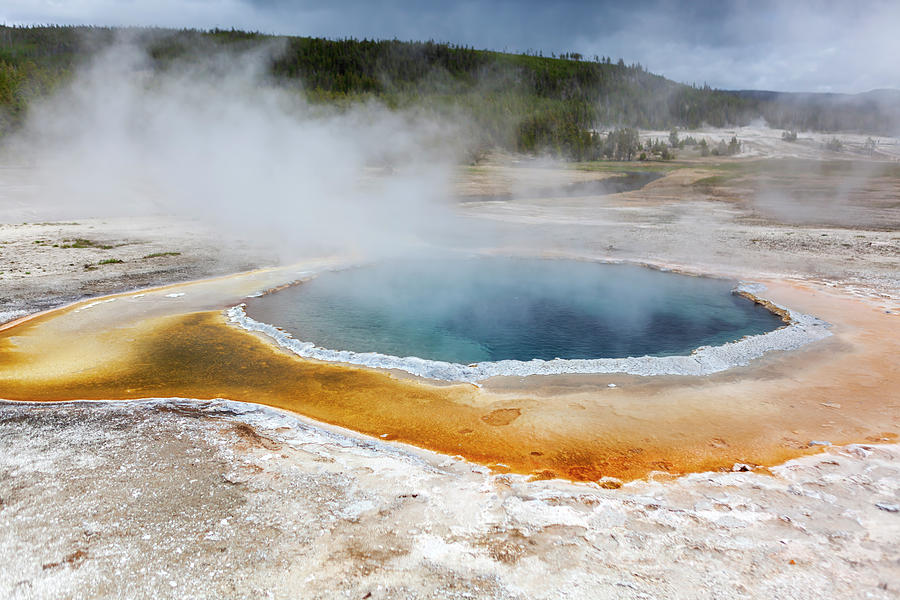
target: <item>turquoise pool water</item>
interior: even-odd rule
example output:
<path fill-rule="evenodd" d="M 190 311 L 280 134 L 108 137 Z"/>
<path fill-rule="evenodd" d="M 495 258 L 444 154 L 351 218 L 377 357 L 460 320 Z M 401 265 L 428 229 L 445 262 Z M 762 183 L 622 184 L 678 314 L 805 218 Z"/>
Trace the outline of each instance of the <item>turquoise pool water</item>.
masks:
<path fill-rule="evenodd" d="M 298 339 L 326 348 L 416 357 L 464 364 L 502 360 L 619 358 L 633 356 L 661 356 L 687 354 L 699 346 L 722 344 L 745 336 L 768 332 L 783 325 L 781 318 L 755 303 L 731 293 L 734 282 L 662 272 L 644 267 L 571 261 L 501 258 L 445 258 L 424 260 L 402 260 L 324 273 L 309 281 L 247 302 L 246 312 L 253 319 L 282 327 Z"/>

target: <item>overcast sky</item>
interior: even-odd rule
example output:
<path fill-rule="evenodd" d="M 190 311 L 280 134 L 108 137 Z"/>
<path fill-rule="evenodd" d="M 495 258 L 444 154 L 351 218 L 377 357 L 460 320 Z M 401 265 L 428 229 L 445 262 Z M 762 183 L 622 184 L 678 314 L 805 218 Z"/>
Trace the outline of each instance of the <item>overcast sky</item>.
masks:
<path fill-rule="evenodd" d="M 600 55 L 643 64 L 647 69 L 678 81 L 731 89 L 761 89 L 782 91 L 859 92 L 880 88 L 900 88 L 900 0 L 697 0 L 563 1 L 539 0 L 454 1 L 406 0 L 149 0 L 4 0 L 0 5 L 0 21 L 9 24 L 43 24 L 150 25 L 174 27 L 253 29 L 267 33 L 332 37 L 432 39 L 503 51 L 579 52 L 589 57 Z"/>

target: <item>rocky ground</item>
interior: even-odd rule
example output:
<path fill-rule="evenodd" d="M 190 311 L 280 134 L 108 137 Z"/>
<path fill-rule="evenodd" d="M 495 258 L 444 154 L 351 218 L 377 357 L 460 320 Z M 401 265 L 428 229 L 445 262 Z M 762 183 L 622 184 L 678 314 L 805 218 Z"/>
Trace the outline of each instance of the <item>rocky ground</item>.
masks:
<path fill-rule="evenodd" d="M 874 294 L 898 295 L 900 288 L 900 178 L 876 177 L 857 182 L 842 194 L 818 195 L 809 192 L 816 187 L 838 188 L 844 180 L 838 174 L 823 178 L 816 169 L 794 174 L 789 180 L 768 181 L 765 175 L 740 173 L 708 186 L 709 178 L 722 178 L 721 172 L 708 164 L 690 162 L 636 191 L 607 196 L 565 196 L 494 201 L 477 200 L 463 203 L 463 210 L 483 224 L 497 245 L 528 252 L 538 247 L 548 254 L 567 254 L 617 260 L 634 260 L 691 267 L 738 277 L 791 277 L 817 279 L 866 289 Z"/>
<path fill-rule="evenodd" d="M 150 403 L 7 405 L 0 409 L 0 547 L 5 562 L 0 572 L 0 595 L 11 598 L 173 597 L 182 598 L 816 598 L 893 598 L 898 596 L 900 445 L 853 445 L 787 463 L 768 474 L 733 472 L 634 482 L 616 490 L 558 482 L 529 482 L 449 459 L 311 427 L 293 416 L 247 405 L 164 401 Z"/>
<path fill-rule="evenodd" d="M 25 314 L 54 307 L 83 298 L 252 269 L 277 261 L 272 253 L 238 240 L 224 244 L 210 228 L 196 221 L 146 216 L 110 218 L 82 218 L 75 221 L 31 222 L 0 222 L 0 322 Z"/>
<path fill-rule="evenodd" d="M 770 471 L 695 474 L 674 479 L 664 474 L 608 491 L 597 485 L 528 481 L 442 456 L 327 429 L 294 416 L 250 405 L 169 400 L 133 403 L 1 404 L 0 414 L 0 598 L 164 597 L 168 598 L 900 598 L 900 446 L 880 443 L 825 448 L 821 454 L 792 461 Z M 878 297 L 888 304 L 900 298 L 900 236 L 893 211 L 880 200 L 863 207 L 880 215 L 880 226 L 802 220 L 761 212 L 759 181 L 747 176 L 712 186 L 697 183 L 716 174 L 702 164 L 685 166 L 639 190 L 613 196 L 464 201 L 462 209 L 476 233 L 489 233 L 494 247 L 679 265 L 742 277 L 773 276 L 823 280 L 848 292 Z M 197 222 L 158 217 L 88 219 L 60 222 L 20 210 L 3 212 L 0 237 L 0 321 L 88 296 L 236 271 L 276 262 L 274 252 L 229 240 Z M 527 168 L 509 162 L 478 168 L 465 177 L 460 193 L 473 195 L 512 192 L 550 168 L 553 183 L 586 180 L 549 165 Z M 897 197 L 897 181 L 878 181 L 879 198 Z"/>

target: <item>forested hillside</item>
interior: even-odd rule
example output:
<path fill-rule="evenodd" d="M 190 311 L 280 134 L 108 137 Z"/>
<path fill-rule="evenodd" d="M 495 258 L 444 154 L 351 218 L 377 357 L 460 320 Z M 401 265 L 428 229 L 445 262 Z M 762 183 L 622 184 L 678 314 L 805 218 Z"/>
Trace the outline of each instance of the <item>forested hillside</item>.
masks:
<path fill-rule="evenodd" d="M 465 115 L 472 124 L 473 146 L 496 146 L 520 152 L 546 151 L 581 160 L 597 158 L 611 151 L 593 131 L 624 127 L 663 129 L 679 127 L 743 125 L 763 115 L 775 126 L 792 129 L 855 130 L 882 134 L 900 125 L 883 104 L 859 106 L 826 101 L 815 95 L 790 97 L 749 92 L 732 92 L 682 85 L 646 71 L 643 67 L 601 57 L 587 59 L 576 54 L 553 57 L 507 54 L 431 42 L 336 40 L 300 37 L 276 38 L 254 33 L 215 30 L 210 32 L 145 29 L 130 29 L 123 32 L 147 48 L 156 70 L 213 53 L 249 50 L 271 43 L 281 44 L 266 64 L 273 82 L 296 89 L 314 102 L 343 103 L 375 98 L 391 108 L 417 106 L 440 113 L 451 111 Z M 66 82 L 78 65 L 115 40 L 120 32 L 103 28 L 69 27 L 0 28 L 0 136 L 22 123 L 30 102 Z"/>

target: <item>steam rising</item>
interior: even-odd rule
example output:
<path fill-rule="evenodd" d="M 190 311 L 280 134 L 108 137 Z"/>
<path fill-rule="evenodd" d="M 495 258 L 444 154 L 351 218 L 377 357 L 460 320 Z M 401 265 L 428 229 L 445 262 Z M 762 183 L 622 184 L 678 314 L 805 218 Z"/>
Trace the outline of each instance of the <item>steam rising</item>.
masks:
<path fill-rule="evenodd" d="M 98 55 L 64 90 L 35 108 L 24 131 L 11 145 L 15 157 L 30 164 L 35 204 L 53 204 L 56 218 L 165 213 L 211 220 L 230 234 L 248 234 L 289 250 L 335 250 L 367 253 L 440 239 L 441 229 L 453 221 L 445 208 L 456 149 L 445 141 L 454 139 L 454 125 L 411 112 L 394 112 L 372 102 L 342 110 L 307 104 L 298 90 L 278 86 L 265 75 L 267 63 L 278 49 L 277 44 L 244 54 L 217 52 L 202 60 L 155 70 L 144 48 L 124 40 Z"/>

